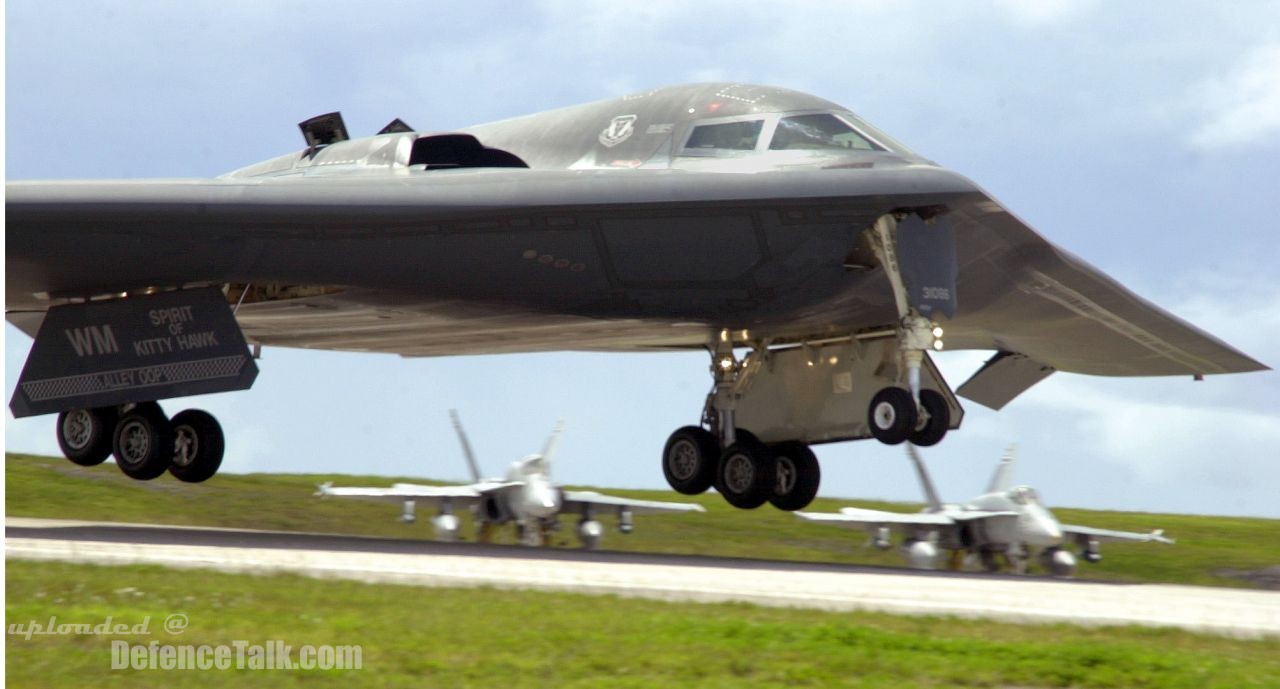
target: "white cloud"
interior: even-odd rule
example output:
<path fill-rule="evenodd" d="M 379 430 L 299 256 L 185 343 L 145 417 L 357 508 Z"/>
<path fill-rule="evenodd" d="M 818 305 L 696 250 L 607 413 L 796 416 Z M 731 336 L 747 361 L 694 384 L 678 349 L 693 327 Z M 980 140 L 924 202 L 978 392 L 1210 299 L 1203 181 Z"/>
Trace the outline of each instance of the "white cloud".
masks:
<path fill-rule="evenodd" d="M 1198 106 L 1205 114 L 1206 120 L 1196 132 L 1192 140 L 1195 145 L 1204 148 L 1280 143 L 1280 43 L 1273 42 L 1261 46 L 1241 60 L 1229 74 L 1201 84 L 1192 92 Z"/>

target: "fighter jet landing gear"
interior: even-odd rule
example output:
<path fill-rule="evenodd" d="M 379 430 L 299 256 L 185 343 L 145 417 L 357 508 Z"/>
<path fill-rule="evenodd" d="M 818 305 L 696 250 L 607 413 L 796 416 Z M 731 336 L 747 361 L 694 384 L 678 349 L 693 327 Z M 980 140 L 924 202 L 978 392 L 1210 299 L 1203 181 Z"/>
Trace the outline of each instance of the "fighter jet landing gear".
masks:
<path fill-rule="evenodd" d="M 101 463 L 113 454 L 121 471 L 134 480 L 151 480 L 168 471 L 183 482 L 203 482 L 218 471 L 224 453 L 225 443 L 221 427 L 213 416 L 201 410 L 185 410 L 169 420 L 157 402 L 143 402 L 118 408 L 112 407 L 68 410 L 59 414 L 56 427 L 59 446 L 68 459 L 81 466 L 93 466 Z"/>

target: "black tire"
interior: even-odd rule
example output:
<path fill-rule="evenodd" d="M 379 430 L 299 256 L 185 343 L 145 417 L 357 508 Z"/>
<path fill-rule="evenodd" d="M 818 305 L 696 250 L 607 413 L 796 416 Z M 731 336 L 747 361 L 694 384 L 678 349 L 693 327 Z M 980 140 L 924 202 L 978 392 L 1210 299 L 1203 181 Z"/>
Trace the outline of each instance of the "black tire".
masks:
<path fill-rule="evenodd" d="M 805 508 L 812 502 L 818 490 L 821 478 L 820 466 L 816 457 L 810 448 L 804 443 L 796 441 L 790 441 L 771 446 L 777 468 L 773 494 L 768 501 L 780 510 L 793 511 Z"/>
<path fill-rule="evenodd" d="M 868 424 L 872 435 L 881 442 L 890 445 L 900 444 L 906 440 L 915 428 L 918 416 L 914 399 L 910 393 L 904 389 L 896 387 L 889 387 L 881 390 L 873 397 L 868 410 Z"/>
<path fill-rule="evenodd" d="M 745 429 L 739 428 L 735 428 L 735 442 L 740 443 L 746 443 L 761 444 L 761 442 L 755 434 Z"/>
<path fill-rule="evenodd" d="M 909 441 L 916 446 L 925 447 L 935 445 L 942 440 L 949 430 L 950 411 L 945 398 L 937 391 L 926 389 L 920 391 L 920 404 L 928 415 L 922 427 L 916 429 L 910 434 Z"/>
<path fill-rule="evenodd" d="M 58 415 L 56 423 L 56 432 L 58 444 L 63 455 L 75 464 L 82 466 L 96 466 L 105 461 L 112 453 L 113 434 L 117 420 L 117 412 L 112 406 L 92 409 L 76 409 L 63 412 Z"/>
<path fill-rule="evenodd" d="M 119 467 L 124 474 L 136 480 L 151 480 L 163 474 L 172 463 L 174 451 L 174 434 L 169 421 L 155 402 L 145 402 L 137 405 L 119 418 L 112 435 L 114 456 Z"/>
<path fill-rule="evenodd" d="M 193 409 L 180 412 L 170 420 L 174 435 L 174 455 L 168 470 L 178 480 L 191 483 L 203 482 L 215 475 L 221 463 L 225 447 L 224 435 L 219 423 L 212 415 L 202 410 Z"/>
<path fill-rule="evenodd" d="M 715 486 L 729 504 L 740 509 L 755 509 L 767 502 L 772 495 L 777 481 L 777 471 L 775 459 L 770 449 L 757 441 L 753 441 L 754 436 L 740 434 L 737 442 L 723 451 L 717 464 Z"/>
<path fill-rule="evenodd" d="M 664 476 L 673 490 L 686 495 L 695 495 L 703 493 L 712 486 L 720 453 L 719 445 L 715 437 L 708 431 L 698 426 L 685 426 L 672 433 L 664 447 L 662 465 Z"/>

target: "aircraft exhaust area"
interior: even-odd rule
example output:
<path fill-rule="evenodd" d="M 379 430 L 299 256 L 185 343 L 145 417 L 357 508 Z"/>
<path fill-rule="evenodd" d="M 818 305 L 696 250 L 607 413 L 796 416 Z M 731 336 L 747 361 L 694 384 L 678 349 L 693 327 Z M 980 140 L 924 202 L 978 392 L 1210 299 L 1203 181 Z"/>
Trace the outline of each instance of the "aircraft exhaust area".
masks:
<path fill-rule="evenodd" d="M 758 605 L 838 611 L 876 611 L 898 614 L 959 616 L 1015 622 L 1161 626 L 1242 638 L 1280 637 L 1280 595 L 1274 592 L 1173 585 L 1107 583 L 808 563 L 450 543 L 300 533 L 17 518 L 6 518 L 5 558 L 100 564 L 149 564 L 255 574 L 292 573 L 306 576 L 432 587 L 486 587 L 609 595 L 693 603 L 745 602 Z"/>

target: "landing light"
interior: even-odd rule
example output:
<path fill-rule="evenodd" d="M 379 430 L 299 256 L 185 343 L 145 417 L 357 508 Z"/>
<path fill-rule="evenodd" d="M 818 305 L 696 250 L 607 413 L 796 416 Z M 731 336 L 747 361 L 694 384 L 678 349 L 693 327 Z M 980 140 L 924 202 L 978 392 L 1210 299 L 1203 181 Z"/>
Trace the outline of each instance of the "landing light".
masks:
<path fill-rule="evenodd" d="M 943 328 L 939 326 L 935 326 L 932 330 L 932 335 L 936 338 L 942 338 L 944 333 Z"/>
<path fill-rule="evenodd" d="M 734 361 L 732 357 L 726 357 L 721 358 L 718 363 L 721 369 L 728 371 L 734 367 Z"/>
<path fill-rule="evenodd" d="M 936 351 L 942 351 L 944 347 L 943 340 L 935 340 L 933 343 L 933 349 Z"/>

